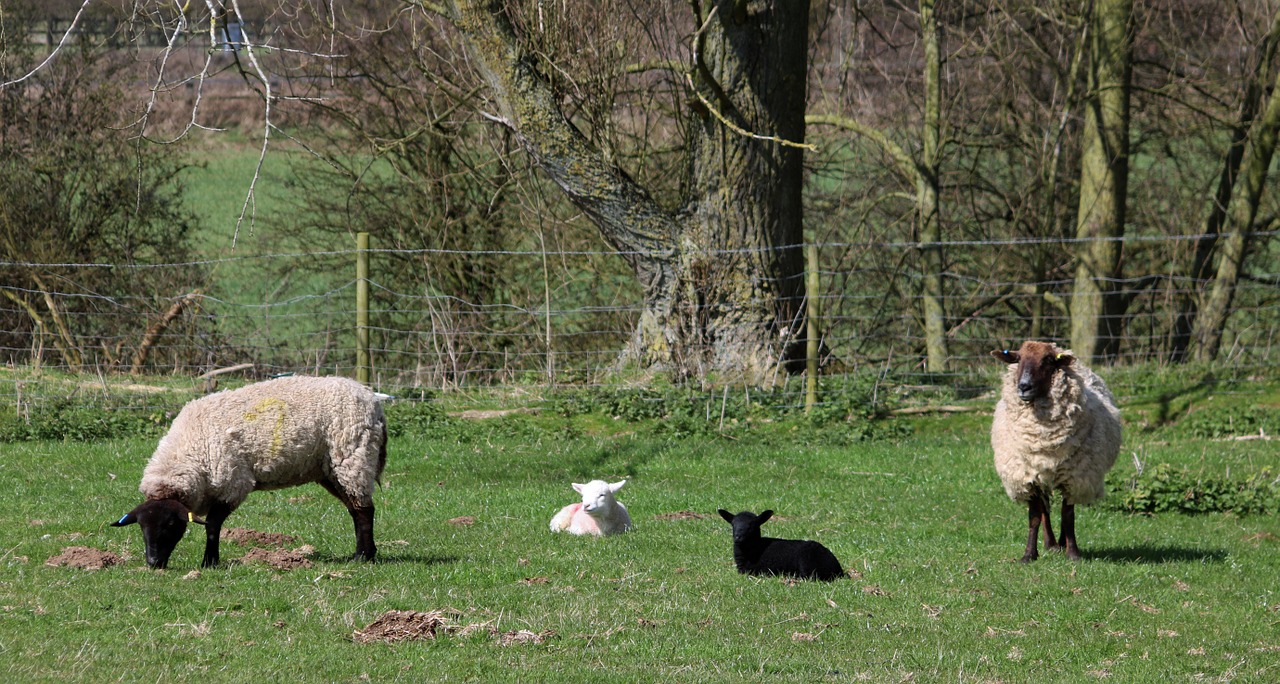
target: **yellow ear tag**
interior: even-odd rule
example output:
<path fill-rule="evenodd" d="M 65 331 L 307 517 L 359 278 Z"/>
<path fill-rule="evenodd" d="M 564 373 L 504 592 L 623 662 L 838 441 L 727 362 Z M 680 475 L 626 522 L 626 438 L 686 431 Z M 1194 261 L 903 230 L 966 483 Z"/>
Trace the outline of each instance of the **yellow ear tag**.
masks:
<path fill-rule="evenodd" d="M 194 517 L 193 512 L 189 511 L 188 514 L 188 521 L 190 522 L 194 522 Z"/>
<path fill-rule="evenodd" d="M 1055 356 L 1056 360 L 1061 360 L 1064 354 L 1060 353 Z"/>

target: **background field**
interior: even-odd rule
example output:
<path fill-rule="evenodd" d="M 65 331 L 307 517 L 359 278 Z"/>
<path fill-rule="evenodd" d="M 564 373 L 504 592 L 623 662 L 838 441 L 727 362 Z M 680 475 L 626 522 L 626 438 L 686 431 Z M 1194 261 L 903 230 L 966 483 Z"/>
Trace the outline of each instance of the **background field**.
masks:
<path fill-rule="evenodd" d="M 1137 515 L 1115 509 L 1138 470 L 1170 463 L 1196 482 L 1255 474 L 1276 463 L 1273 441 L 1241 438 L 1270 430 L 1280 409 L 1280 387 L 1260 382 L 1220 386 L 1164 382 L 1123 397 L 1127 439 L 1113 478 L 1112 506 L 1082 509 L 1078 534 L 1087 560 L 1074 564 L 1053 553 L 1030 565 L 1019 565 L 1026 513 L 1005 499 L 989 462 L 989 394 L 958 404 L 969 411 L 821 424 L 798 417 L 732 409 L 724 423 L 672 417 L 618 419 L 598 401 L 549 398 L 538 413 L 476 420 L 450 417 L 438 402 L 397 402 L 390 410 L 393 439 L 378 505 L 379 564 L 348 564 L 354 544 L 346 511 L 317 486 L 255 493 L 227 525 L 296 536 L 288 548 L 312 544 L 312 567 L 288 570 L 243 560 L 250 547 L 223 542 L 224 567 L 196 573 L 202 544 L 193 536 L 181 542 L 167 572 L 145 569 L 138 529 L 107 526 L 137 502 L 137 478 L 155 443 L 154 432 L 115 440 L 10 442 L 0 450 L 0 490 L 9 493 L 0 517 L 0 652 L 8 678 L 18 681 L 365 681 L 719 681 L 1272 681 L 1280 677 L 1279 531 L 1274 514 Z M 728 527 L 713 514 L 716 508 L 777 510 L 768 534 L 820 539 L 840 557 L 852 576 L 828 585 L 739 576 L 732 567 Z M 631 534 L 601 540 L 552 535 L 545 523 L 573 495 L 567 483 L 594 477 L 630 479 L 621 495 L 638 526 Z M 443 611 L 456 627 L 481 626 L 423 641 L 359 643 L 353 635 L 389 610 Z M 125 564 L 97 571 L 47 566 L 44 561 L 77 544 L 125 555 Z M 500 636 L 525 629 L 543 642 L 501 645 Z"/>

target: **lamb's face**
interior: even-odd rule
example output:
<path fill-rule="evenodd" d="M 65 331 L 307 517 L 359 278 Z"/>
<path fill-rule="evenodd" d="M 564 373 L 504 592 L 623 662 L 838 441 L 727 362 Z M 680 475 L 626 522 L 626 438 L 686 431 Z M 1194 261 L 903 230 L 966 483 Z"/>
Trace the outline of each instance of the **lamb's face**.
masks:
<path fill-rule="evenodd" d="M 136 522 L 142 530 L 147 564 L 154 569 L 164 569 L 174 549 L 185 533 L 189 522 L 204 524 L 194 517 L 186 506 L 176 500 L 166 499 L 147 501 L 135 508 L 111 526 L 126 526 Z"/>
<path fill-rule="evenodd" d="M 761 525 L 772 516 L 773 510 L 767 510 L 758 516 L 751 511 L 743 511 L 735 515 L 723 509 L 719 509 L 718 513 L 732 526 L 732 536 L 735 544 L 748 543 L 761 539 Z"/>
<path fill-rule="evenodd" d="M 1068 353 L 1061 352 L 1052 344 L 1026 340 L 1017 351 L 1004 350 L 991 352 L 992 356 L 1011 365 L 1016 364 L 1015 376 L 1016 380 L 1015 387 L 1019 399 L 1029 403 L 1048 395 L 1056 372 L 1069 366 L 1075 358 Z"/>
<path fill-rule="evenodd" d="M 594 480 L 584 484 L 572 483 L 573 488 L 582 495 L 582 508 L 589 514 L 598 511 L 610 509 L 615 501 L 614 493 L 625 484 L 625 480 L 612 485 L 601 480 Z"/>

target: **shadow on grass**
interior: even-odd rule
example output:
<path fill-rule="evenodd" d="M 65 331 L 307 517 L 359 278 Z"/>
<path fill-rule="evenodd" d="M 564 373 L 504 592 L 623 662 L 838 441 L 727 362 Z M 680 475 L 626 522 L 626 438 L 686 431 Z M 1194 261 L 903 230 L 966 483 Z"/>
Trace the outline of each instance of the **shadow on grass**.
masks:
<path fill-rule="evenodd" d="M 1131 563 L 1154 564 L 1186 562 L 1211 563 L 1221 563 L 1227 558 L 1227 552 L 1223 550 L 1205 550 L 1172 546 L 1166 547 L 1144 546 L 1105 549 L 1083 550 L 1084 559 L 1120 563 Z"/>
<path fill-rule="evenodd" d="M 409 564 L 426 565 L 440 565 L 455 564 L 462 561 L 462 557 L 441 555 L 405 554 L 386 553 L 380 550 L 373 564 L 378 565 Z M 312 561 L 320 563 L 348 564 L 354 566 L 363 565 L 365 561 L 354 561 L 350 555 L 317 554 L 309 557 Z"/>

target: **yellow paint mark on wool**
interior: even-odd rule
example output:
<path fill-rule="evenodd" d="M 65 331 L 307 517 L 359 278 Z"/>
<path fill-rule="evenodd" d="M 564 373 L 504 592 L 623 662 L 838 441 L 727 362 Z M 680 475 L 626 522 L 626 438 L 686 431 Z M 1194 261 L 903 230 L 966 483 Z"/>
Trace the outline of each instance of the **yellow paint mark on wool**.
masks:
<path fill-rule="evenodd" d="M 283 441 L 284 425 L 288 412 L 286 401 L 278 398 L 270 397 L 261 400 L 252 406 L 249 412 L 245 413 L 244 418 L 247 422 L 254 422 L 260 419 L 274 419 L 274 423 L 271 427 L 271 439 L 268 451 L 269 457 L 274 457 L 279 454 Z"/>

